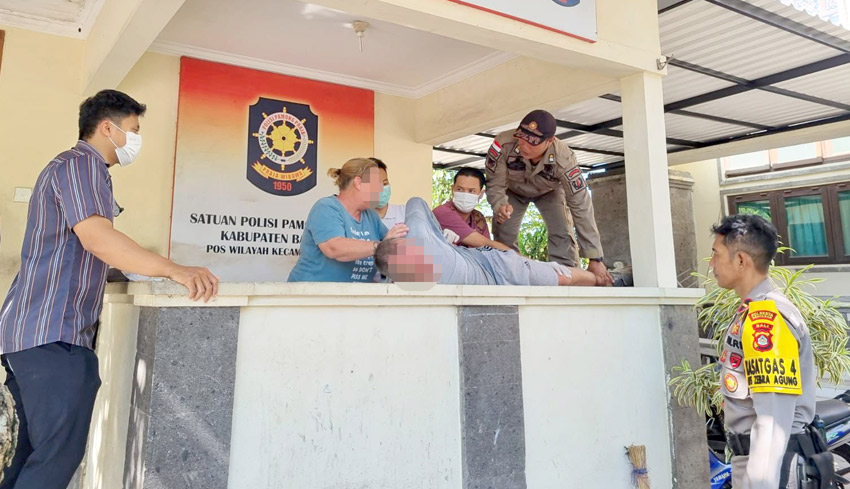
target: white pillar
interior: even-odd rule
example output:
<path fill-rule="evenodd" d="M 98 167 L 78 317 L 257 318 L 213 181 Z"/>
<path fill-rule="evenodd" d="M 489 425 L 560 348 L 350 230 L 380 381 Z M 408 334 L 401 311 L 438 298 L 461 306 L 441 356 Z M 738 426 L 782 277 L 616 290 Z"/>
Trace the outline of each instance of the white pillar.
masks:
<path fill-rule="evenodd" d="M 662 79 L 660 75 L 647 72 L 641 72 L 621 79 L 626 182 L 630 244 L 635 286 L 673 288 L 677 287 L 669 189 L 665 123 L 663 110 Z"/>

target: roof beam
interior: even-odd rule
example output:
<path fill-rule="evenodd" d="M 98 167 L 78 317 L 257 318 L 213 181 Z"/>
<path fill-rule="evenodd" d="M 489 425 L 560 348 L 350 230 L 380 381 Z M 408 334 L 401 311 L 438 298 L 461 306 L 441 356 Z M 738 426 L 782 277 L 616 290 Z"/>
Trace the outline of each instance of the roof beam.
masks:
<path fill-rule="evenodd" d="M 790 96 L 815 103 L 820 103 L 844 110 L 850 111 L 850 106 L 840 103 L 768 86 L 777 83 L 850 63 L 850 55 L 845 54 L 812 63 L 750 81 L 693 64 L 679 60 L 671 60 L 670 64 L 682 68 L 721 78 L 736 84 L 735 85 L 667 104 L 663 107 L 665 112 L 671 112 L 753 90 L 760 89 L 777 93 L 781 91 L 783 95 Z M 622 118 L 616 118 L 585 127 L 588 132 L 595 132 L 599 130 L 622 125 Z M 607 97 L 605 98 L 611 100 L 616 96 Z"/>
<path fill-rule="evenodd" d="M 754 138 L 760 137 L 792 131 L 850 120 L 850 113 L 835 116 L 817 120 L 777 127 L 765 131 L 749 133 L 742 135 L 715 139 L 701 143 L 701 147 L 706 147 Z M 671 153 L 689 150 L 686 148 L 671 151 Z"/>
<path fill-rule="evenodd" d="M 441 164 L 436 162 L 432 162 L 432 168 L 446 170 L 452 170 L 463 166 L 468 164 L 473 163 L 480 161 L 480 158 L 467 158 L 454 162 L 445 164 Z"/>
<path fill-rule="evenodd" d="M 625 153 L 621 152 L 614 151 L 585 147 L 581 146 L 569 145 L 570 148 L 576 151 L 580 151 L 590 153 L 606 155 L 611 156 L 616 156 L 623 157 Z"/>
<path fill-rule="evenodd" d="M 619 130 L 609 129 L 609 127 L 613 127 L 622 124 L 622 119 L 618 118 L 619 124 L 603 125 L 613 121 L 607 121 L 603 123 L 592 125 L 587 125 L 556 119 L 558 126 L 585 133 L 590 133 L 603 135 L 613 137 L 623 138 L 623 131 Z M 698 147 L 700 143 L 695 141 L 668 137 L 666 142 L 669 144 L 693 147 Z M 561 136 L 562 139 L 573 137 L 567 134 Z"/>
<path fill-rule="evenodd" d="M 840 51 L 850 54 L 850 42 L 806 25 L 789 19 L 775 13 L 756 6 L 742 0 L 705 0 L 710 3 L 763 23 Z"/>
<path fill-rule="evenodd" d="M 669 111 L 668 112 L 689 117 L 703 119 L 722 123 L 742 126 L 762 130 L 770 129 L 773 126 L 768 126 L 760 124 L 717 116 L 689 111 L 678 109 Z M 606 94 L 599 97 L 600 98 L 620 103 L 622 98 L 613 94 Z"/>
<path fill-rule="evenodd" d="M 123 0 L 119 2 L 105 2 L 99 13 L 86 42 L 85 51 L 85 69 L 82 86 L 83 94 L 88 96 L 102 89 L 118 86 L 186 0 Z"/>
<path fill-rule="evenodd" d="M 433 148 L 434 150 L 448 153 L 466 155 L 470 156 L 474 156 L 478 158 L 482 158 L 486 157 L 486 153 L 481 153 L 464 150 L 457 149 L 444 147 L 440 146 L 434 146 Z"/>
<path fill-rule="evenodd" d="M 677 8 L 681 6 L 690 2 L 692 0 L 681 0 L 677 1 L 673 0 L 659 0 L 659 6 L 663 4 L 665 6 L 658 9 L 658 14 L 662 14 Z"/>
<path fill-rule="evenodd" d="M 727 124 L 742 126 L 760 130 L 767 130 L 772 128 L 772 126 L 722 117 L 690 111 L 681 109 L 667 111 L 670 113 L 683 116 L 701 119 Z"/>
<path fill-rule="evenodd" d="M 601 149 L 585 147 L 581 146 L 569 145 L 571 149 L 584 152 L 615 156 L 624 156 L 624 153 L 620 152 Z M 487 133 L 477 133 L 474 135 L 478 136 L 491 138 L 495 138 L 495 136 Z M 568 133 L 556 136 L 562 140 L 571 137 Z M 576 131 L 574 135 L 579 135 L 583 133 Z M 433 149 L 442 150 L 438 146 Z"/>
<path fill-rule="evenodd" d="M 721 89 L 670 104 L 670 110 L 665 107 L 666 111 L 674 110 L 715 100 L 751 90 L 757 89 L 810 102 L 850 111 L 850 105 L 777 87 L 771 85 L 844 65 L 850 63 L 850 54 L 844 54 L 804 65 L 750 81 L 742 78 L 681 60 L 671 59 L 669 64 L 683 69 L 720 79 L 735 84 L 734 86 Z M 698 103 L 692 103 L 695 99 Z"/>

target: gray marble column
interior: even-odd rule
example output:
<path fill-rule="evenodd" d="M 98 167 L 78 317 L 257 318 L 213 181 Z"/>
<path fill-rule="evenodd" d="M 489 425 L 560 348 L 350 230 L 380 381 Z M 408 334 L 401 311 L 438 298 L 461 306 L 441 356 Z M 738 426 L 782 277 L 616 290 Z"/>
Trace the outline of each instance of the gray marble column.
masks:
<path fill-rule="evenodd" d="M 710 477 L 708 463 L 708 449 L 705 425 L 705 419 L 692 407 L 682 407 L 668 391 L 668 400 L 671 422 L 671 445 L 674 489 L 704 489 Z M 700 366 L 700 361 L 696 314 L 691 306 L 661 306 L 660 314 L 662 333 L 665 371 L 669 374 L 672 367 L 681 364 L 682 359 L 686 359 L 693 366 Z"/>
<path fill-rule="evenodd" d="M 234 395 L 236 350 L 239 324 L 239 308 L 141 308 L 137 350 L 126 453 L 124 483 L 125 489 L 175 489 L 179 488 L 226 489 L 228 477 L 231 427 Z"/>
<path fill-rule="evenodd" d="M 463 485 L 463 489 L 525 489 L 525 438 L 518 308 L 514 306 L 462 306 L 458 311 L 460 351 Z"/>
<path fill-rule="evenodd" d="M 596 221 L 601 235 L 606 264 L 610 267 L 618 260 L 625 265 L 631 265 L 631 250 L 628 229 L 628 214 L 626 194 L 625 173 L 593 177 L 588 184 L 592 190 Z M 669 170 L 669 182 L 676 269 L 679 285 L 685 287 L 699 287 L 698 279 L 690 275 L 698 266 L 693 196 L 693 178 L 686 172 Z"/>

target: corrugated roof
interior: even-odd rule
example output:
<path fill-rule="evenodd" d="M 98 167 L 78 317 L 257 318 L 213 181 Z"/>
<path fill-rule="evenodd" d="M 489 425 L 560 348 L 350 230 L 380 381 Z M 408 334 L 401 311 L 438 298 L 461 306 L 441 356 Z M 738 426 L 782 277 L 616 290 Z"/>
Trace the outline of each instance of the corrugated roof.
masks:
<path fill-rule="evenodd" d="M 701 141 L 712 140 L 723 137 L 746 134 L 754 131 L 754 129 L 748 127 L 683 116 L 671 113 L 665 114 L 665 122 L 667 134 L 670 137 L 695 141 Z"/>
<path fill-rule="evenodd" d="M 703 104 L 690 107 L 693 111 L 735 119 L 742 120 L 778 127 L 815 119 L 842 114 L 841 110 L 826 106 L 812 103 L 758 90 L 754 90 Z"/>
<path fill-rule="evenodd" d="M 838 67 L 776 84 L 775 86 L 806 94 L 844 103 L 850 105 L 850 64 L 846 64 Z"/>
<path fill-rule="evenodd" d="M 840 54 L 834 49 L 805 40 L 800 37 L 728 10 L 703 1 L 693 1 L 660 16 L 660 32 L 662 52 L 666 55 L 725 73 L 751 80 Z"/>
<path fill-rule="evenodd" d="M 716 5 L 708 0 L 693 0 L 664 11 L 659 17 L 661 47 L 664 54 L 672 57 L 680 66 L 668 65 L 668 73 L 663 82 L 665 105 L 676 103 L 681 110 L 667 112 L 665 116 L 669 152 L 690 148 L 683 143 L 692 142 L 704 146 L 757 133 L 769 134 L 795 125 L 824 123 L 837 118 L 850 118 L 850 43 L 850 31 L 799 11 L 776 0 L 749 0 L 746 4 L 733 0 L 716 0 L 728 8 Z M 623 156 L 600 154 L 595 151 L 623 153 L 623 138 L 597 133 L 609 130 L 621 130 L 621 105 L 615 96 L 588 100 L 552 112 L 559 119 L 569 124 L 558 132 L 569 135 L 568 144 L 590 151 L 575 151 L 581 165 L 620 162 Z M 472 153 L 485 153 L 490 145 L 490 138 L 471 136 L 446 143 L 442 146 Z M 755 6 L 783 17 L 779 26 L 771 25 L 772 20 L 761 21 L 735 11 L 730 3 L 746 9 Z M 765 88 L 786 90 L 785 95 L 773 93 L 752 85 L 752 81 L 789 70 L 790 78 Z M 799 25 L 814 30 L 815 35 L 832 35 L 826 44 L 792 33 Z M 435 151 L 435 164 L 462 161 L 470 155 L 448 154 Z M 517 121 L 489 130 L 493 134 L 517 127 Z M 826 59 L 838 61 L 830 69 L 822 69 L 823 64 L 808 66 Z M 723 98 L 705 95 L 735 86 L 731 95 L 722 92 Z M 480 165 L 479 157 L 473 165 Z"/>
<path fill-rule="evenodd" d="M 551 112 L 558 119 L 588 125 L 594 124 L 601 121 L 621 117 L 621 103 L 600 98 L 593 98 L 579 103 L 563 109 Z"/>
<path fill-rule="evenodd" d="M 789 6 L 783 5 L 779 0 L 748 0 L 748 3 L 753 5 L 780 15 L 790 20 L 800 23 L 824 33 L 850 41 L 850 31 L 841 26 L 830 23 Z"/>
<path fill-rule="evenodd" d="M 663 80 L 663 91 L 665 104 L 719 89 L 729 87 L 735 85 L 733 83 L 710 77 L 670 65 L 668 67 L 668 74 Z"/>

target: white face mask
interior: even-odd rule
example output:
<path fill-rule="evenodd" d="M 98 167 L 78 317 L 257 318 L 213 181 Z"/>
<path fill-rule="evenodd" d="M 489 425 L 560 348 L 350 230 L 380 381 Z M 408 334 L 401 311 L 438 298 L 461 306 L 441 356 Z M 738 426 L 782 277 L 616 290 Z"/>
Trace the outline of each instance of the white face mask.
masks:
<path fill-rule="evenodd" d="M 480 197 L 479 195 L 473 193 L 461 192 L 453 192 L 453 197 L 452 201 L 457 210 L 465 214 L 470 212 L 474 209 L 478 202 Z"/>
<path fill-rule="evenodd" d="M 110 142 L 116 147 L 115 152 L 121 166 L 126 167 L 135 161 L 139 154 L 142 146 L 142 138 L 138 133 L 123 130 L 118 126 L 111 122 L 110 123 L 126 135 L 126 142 L 124 146 L 118 147 L 113 140 L 109 138 Z"/>

